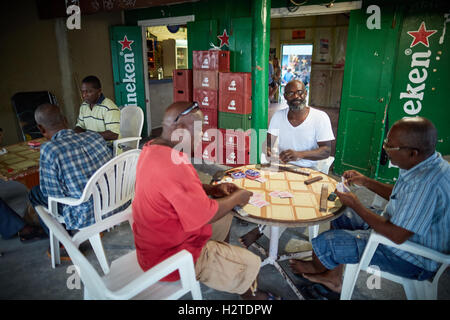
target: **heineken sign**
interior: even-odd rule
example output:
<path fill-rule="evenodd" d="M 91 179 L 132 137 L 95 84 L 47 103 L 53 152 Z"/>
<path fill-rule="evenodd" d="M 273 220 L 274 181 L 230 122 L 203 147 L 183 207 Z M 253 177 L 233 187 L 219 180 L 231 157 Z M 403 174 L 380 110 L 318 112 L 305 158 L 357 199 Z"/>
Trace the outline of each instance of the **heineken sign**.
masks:
<path fill-rule="evenodd" d="M 142 44 L 141 31 L 140 27 L 117 26 L 111 28 L 110 32 L 111 42 L 112 65 L 114 78 L 115 102 L 120 108 L 125 106 L 134 105 L 138 106 L 144 110 L 144 124 L 142 136 L 147 136 L 146 106 L 146 102 L 144 80 L 144 69 L 142 53 Z"/>
<path fill-rule="evenodd" d="M 416 116 L 422 109 L 422 102 L 424 98 L 426 84 L 429 72 L 430 60 L 431 53 L 429 42 L 429 37 L 433 36 L 438 30 L 427 30 L 425 21 L 422 21 L 418 30 L 406 32 L 413 38 L 409 47 L 404 51 L 406 55 L 411 57 L 410 64 L 411 69 L 408 75 L 408 82 L 404 91 L 400 93 L 400 99 L 404 99 L 403 110 L 409 116 Z"/>

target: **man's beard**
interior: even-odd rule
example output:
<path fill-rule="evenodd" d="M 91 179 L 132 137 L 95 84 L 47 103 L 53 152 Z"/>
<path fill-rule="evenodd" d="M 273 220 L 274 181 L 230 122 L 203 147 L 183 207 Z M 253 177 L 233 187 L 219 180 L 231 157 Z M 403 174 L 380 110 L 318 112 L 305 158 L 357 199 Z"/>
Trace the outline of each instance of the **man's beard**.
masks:
<path fill-rule="evenodd" d="M 306 106 L 306 99 L 296 99 L 289 102 L 288 103 L 289 109 L 295 111 L 299 110 L 303 110 Z M 299 102 L 298 104 L 294 102 Z"/>

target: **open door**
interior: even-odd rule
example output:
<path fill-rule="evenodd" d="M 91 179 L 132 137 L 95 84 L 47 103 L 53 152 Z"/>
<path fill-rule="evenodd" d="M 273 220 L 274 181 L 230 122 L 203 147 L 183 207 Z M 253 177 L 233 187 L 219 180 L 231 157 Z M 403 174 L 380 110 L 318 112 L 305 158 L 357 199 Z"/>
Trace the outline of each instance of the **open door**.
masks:
<path fill-rule="evenodd" d="M 129 105 L 137 105 L 144 111 L 144 124 L 142 132 L 142 137 L 147 137 L 149 134 L 147 123 L 146 102 L 144 80 L 143 50 L 142 45 L 142 32 L 141 27 L 135 26 L 113 26 L 110 30 L 110 35 L 113 73 L 115 94 L 115 101 L 119 108 Z"/>
<path fill-rule="evenodd" d="M 370 177 L 376 177 L 382 148 L 382 143 L 385 133 L 385 121 L 392 94 L 392 87 L 398 40 L 398 29 L 401 24 L 402 16 L 394 7 L 384 6 L 381 18 L 381 29 L 368 29 L 366 23 L 368 16 L 365 12 L 366 6 L 360 10 L 351 11 L 348 35 L 347 51 L 344 74 L 341 105 L 336 146 L 336 157 L 334 171 L 338 174 L 342 174 L 345 170 L 354 169 Z"/>

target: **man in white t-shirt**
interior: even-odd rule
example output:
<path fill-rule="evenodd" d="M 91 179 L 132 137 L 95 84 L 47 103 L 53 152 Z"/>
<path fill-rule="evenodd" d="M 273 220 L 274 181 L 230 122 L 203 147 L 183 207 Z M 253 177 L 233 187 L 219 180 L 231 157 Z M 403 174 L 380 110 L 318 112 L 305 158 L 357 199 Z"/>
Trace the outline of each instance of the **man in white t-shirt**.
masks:
<path fill-rule="evenodd" d="M 306 106 L 306 100 L 307 92 L 304 84 L 298 80 L 292 80 L 286 85 L 284 95 L 289 107 L 278 111 L 274 114 L 270 122 L 267 135 L 267 157 L 276 157 L 278 153 L 274 150 L 274 146 L 278 145 L 279 160 L 284 163 L 289 163 L 304 167 L 316 168 L 317 160 L 327 159 L 330 155 L 331 147 L 331 141 L 335 139 L 332 129 L 330 120 L 328 116 L 325 112 Z"/>

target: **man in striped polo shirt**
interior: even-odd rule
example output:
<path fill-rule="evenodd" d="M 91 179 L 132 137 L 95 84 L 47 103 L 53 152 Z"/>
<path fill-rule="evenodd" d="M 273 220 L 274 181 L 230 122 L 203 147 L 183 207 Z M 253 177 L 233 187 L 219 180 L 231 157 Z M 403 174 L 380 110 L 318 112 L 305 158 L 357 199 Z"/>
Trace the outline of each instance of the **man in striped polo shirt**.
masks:
<path fill-rule="evenodd" d="M 115 140 L 119 138 L 120 132 L 120 110 L 112 100 L 105 97 L 102 92 L 100 80 L 94 76 L 88 76 L 82 80 L 81 90 L 83 102 L 80 108 L 79 114 L 76 126 L 74 130 L 77 133 L 83 132 L 87 130 L 97 132 L 106 140 Z"/>
<path fill-rule="evenodd" d="M 314 282 L 319 282 L 335 292 L 341 291 L 343 265 L 358 263 L 361 257 L 372 229 L 399 245 L 407 240 L 446 254 L 450 253 L 450 165 L 435 149 L 437 141 L 437 130 L 430 121 L 422 117 L 413 117 L 400 119 L 392 126 L 383 145 L 392 163 L 400 168 L 399 177 L 394 185 L 385 184 L 366 177 L 353 170 L 346 171 L 343 175 L 349 185 L 354 184 L 364 186 L 389 201 L 383 213 L 379 215 L 366 208 L 352 192 L 343 193 L 336 191 L 342 203 L 348 208 L 341 217 L 331 222 L 332 229 L 321 234 L 312 240 L 313 252 L 313 260 L 309 262 L 291 260 L 290 264 L 293 271 Z M 380 270 L 411 279 L 424 280 L 431 278 L 439 267 L 438 263 L 426 258 L 384 245 L 379 245 L 369 265 L 378 266 Z"/>

